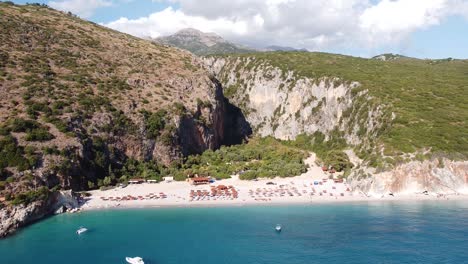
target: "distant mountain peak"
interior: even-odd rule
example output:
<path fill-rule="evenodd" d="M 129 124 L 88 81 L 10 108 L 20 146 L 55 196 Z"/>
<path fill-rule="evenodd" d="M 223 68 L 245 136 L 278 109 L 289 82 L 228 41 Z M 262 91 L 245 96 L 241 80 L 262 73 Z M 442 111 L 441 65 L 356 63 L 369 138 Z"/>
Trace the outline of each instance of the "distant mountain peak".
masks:
<path fill-rule="evenodd" d="M 207 34 L 197 29 L 193 28 L 185 28 L 183 29 L 182 29 L 176 32 L 175 35 L 180 34 Z"/>
<path fill-rule="evenodd" d="M 185 38 L 190 39 L 194 41 L 198 41 L 204 44 L 209 47 L 213 46 L 220 43 L 227 43 L 227 41 L 225 40 L 220 36 L 215 33 L 210 32 L 208 33 L 203 32 L 199 30 L 192 28 L 186 28 L 181 30 L 180 30 L 173 35 L 171 36 L 174 37 Z"/>
<path fill-rule="evenodd" d="M 255 51 L 252 49 L 246 48 L 236 44 L 228 42 L 220 36 L 215 33 L 206 33 L 194 28 L 186 28 L 176 32 L 172 35 L 157 38 L 152 40 L 159 43 L 177 47 L 183 49 L 187 50 L 197 55 L 223 54 L 228 53 L 242 53 Z"/>

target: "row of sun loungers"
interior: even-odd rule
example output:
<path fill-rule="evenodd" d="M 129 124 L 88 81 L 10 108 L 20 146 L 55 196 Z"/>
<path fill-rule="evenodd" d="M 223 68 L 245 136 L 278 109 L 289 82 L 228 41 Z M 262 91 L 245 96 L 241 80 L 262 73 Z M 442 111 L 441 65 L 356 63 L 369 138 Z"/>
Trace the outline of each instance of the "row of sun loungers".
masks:
<path fill-rule="evenodd" d="M 281 187 L 279 188 L 274 188 L 276 189 L 268 188 L 258 188 L 254 190 L 249 190 L 249 195 L 253 198 L 274 197 L 278 197 L 291 196 L 289 197 L 298 196 L 302 196 L 302 195 L 307 193 L 302 192 L 301 194 L 296 187 L 288 188 Z"/>
<path fill-rule="evenodd" d="M 331 186 L 331 190 L 328 191 L 322 187 L 327 181 L 322 181 L 317 184 L 302 184 L 301 190 L 296 187 L 288 185 L 281 185 L 276 188 L 265 188 L 249 189 L 249 195 L 252 199 L 263 201 L 263 199 L 270 199 L 273 197 L 289 197 L 312 196 L 316 195 L 321 196 L 345 196 L 347 192 L 348 195 L 352 195 L 350 187 L 337 185 L 335 186 Z M 342 184 L 342 182 L 333 182 L 336 184 Z"/>
<path fill-rule="evenodd" d="M 167 195 L 166 194 L 161 192 L 162 193 L 157 194 L 153 193 L 148 194 L 144 196 L 135 196 L 129 195 L 121 197 L 101 197 L 101 200 L 106 201 L 111 201 L 122 202 L 127 201 L 146 200 L 166 199 Z"/>
<path fill-rule="evenodd" d="M 210 191 L 204 190 L 191 190 L 190 193 L 190 201 L 200 201 L 207 200 L 228 199 L 232 200 L 233 199 L 237 199 L 238 197 L 238 191 L 232 186 L 228 186 L 221 185 L 217 186 L 211 186 L 211 190 Z"/>

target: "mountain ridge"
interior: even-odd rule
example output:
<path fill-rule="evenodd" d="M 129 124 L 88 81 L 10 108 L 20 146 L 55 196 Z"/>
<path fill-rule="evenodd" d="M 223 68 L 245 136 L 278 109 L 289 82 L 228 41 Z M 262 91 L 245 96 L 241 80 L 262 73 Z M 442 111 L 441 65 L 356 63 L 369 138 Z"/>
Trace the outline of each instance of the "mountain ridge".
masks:
<path fill-rule="evenodd" d="M 157 38 L 152 40 L 155 42 L 176 47 L 187 50 L 197 55 L 221 54 L 230 53 L 240 53 L 253 52 L 254 50 L 229 42 L 218 35 L 214 33 L 205 33 L 199 30 L 192 28 L 186 28 L 179 31 L 171 35 Z"/>

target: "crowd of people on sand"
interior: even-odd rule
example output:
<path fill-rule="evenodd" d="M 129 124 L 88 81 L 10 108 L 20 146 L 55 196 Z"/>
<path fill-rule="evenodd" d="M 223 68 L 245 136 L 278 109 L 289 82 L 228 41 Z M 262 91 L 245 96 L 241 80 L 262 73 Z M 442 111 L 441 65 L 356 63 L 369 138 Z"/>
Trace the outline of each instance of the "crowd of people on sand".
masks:
<path fill-rule="evenodd" d="M 190 202 L 195 201 L 218 200 L 230 200 L 237 199 L 238 197 L 238 190 L 231 185 L 229 186 L 221 185 L 217 185 L 219 186 L 211 186 L 211 191 L 205 190 L 190 190 L 189 199 Z"/>
<path fill-rule="evenodd" d="M 256 201 L 271 201 L 272 198 L 284 197 L 319 196 L 329 196 L 337 198 L 347 196 L 352 196 L 351 189 L 342 181 L 324 179 L 321 181 L 316 181 L 312 183 L 304 183 L 301 185 L 295 185 L 294 181 L 289 184 L 280 185 L 277 187 L 249 189 L 249 196 Z M 266 185 L 277 185 L 274 183 L 270 182 Z"/>
<path fill-rule="evenodd" d="M 145 200 L 149 200 L 166 199 L 167 197 L 167 195 L 165 193 L 161 192 L 159 194 L 151 193 L 148 194 L 143 196 L 133 196 L 131 195 L 121 196 L 112 197 L 114 196 L 104 197 L 105 196 L 99 198 L 104 201 L 108 201 L 121 202 L 130 201 Z"/>

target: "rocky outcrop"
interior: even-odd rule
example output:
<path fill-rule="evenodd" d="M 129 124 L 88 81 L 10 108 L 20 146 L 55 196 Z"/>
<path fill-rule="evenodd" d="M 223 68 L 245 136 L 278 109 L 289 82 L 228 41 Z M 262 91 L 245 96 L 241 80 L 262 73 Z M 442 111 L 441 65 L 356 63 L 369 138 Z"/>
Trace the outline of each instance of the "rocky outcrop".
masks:
<path fill-rule="evenodd" d="M 307 78 L 290 71 L 273 66 L 266 60 L 245 56 L 225 56 L 223 57 L 208 57 L 203 59 L 210 71 L 221 80 L 226 96 L 237 106 L 242 109 L 248 121 L 257 135 L 273 137 L 284 140 L 295 139 L 300 133 L 311 134 L 319 131 L 329 138 L 335 135 L 344 138 L 349 146 L 362 151 L 386 158 L 382 146 L 374 141 L 392 124 L 396 116 L 384 102 L 375 99 L 365 90 L 361 89 L 361 83 L 338 79 L 331 76 L 318 79 Z M 397 165 L 393 164 L 381 172 L 369 166 L 369 162 L 356 163 L 349 179 L 354 188 L 373 195 L 379 195 L 390 192 L 399 193 L 410 193 L 426 191 L 445 193 L 466 192 L 468 184 L 467 174 L 468 170 L 466 161 L 435 160 L 415 161 L 413 154 L 408 154 L 404 164 Z M 351 159 L 358 159 L 352 150 L 353 155 L 347 154 Z"/>
<path fill-rule="evenodd" d="M 433 193 L 452 194 L 461 193 L 468 194 L 468 161 L 451 161 L 447 159 L 433 159 L 435 160 L 417 161 L 403 164 L 391 170 L 380 173 L 368 174 L 361 170 L 356 171 L 348 178 L 350 183 L 354 188 L 363 192 L 369 195 L 375 195 L 379 196 L 383 194 L 393 193 L 408 194 L 421 193 L 425 191 Z"/>
<path fill-rule="evenodd" d="M 78 205 L 77 201 L 71 191 L 67 191 L 63 192 L 57 192 L 50 194 L 47 199 L 33 202 L 27 205 L 22 205 L 4 208 L 0 209 L 0 238 L 10 235 L 15 232 L 19 228 L 31 224 L 43 218 L 54 214 L 61 213 L 68 209 L 76 208 Z"/>
<path fill-rule="evenodd" d="M 0 210 L 0 237 L 4 237 L 11 234 L 19 228 L 23 226 L 38 220 L 46 216 L 49 212 L 48 208 L 48 204 L 38 201 L 25 206 L 19 206 L 4 208 Z"/>
<path fill-rule="evenodd" d="M 273 136 L 279 139 L 294 139 L 298 135 L 303 133 L 310 134 L 320 132 L 328 136 L 335 131 L 343 132 L 345 138 L 350 145 L 362 144 L 365 139 L 364 135 L 370 136 L 378 131 L 386 119 L 391 120 L 390 116 L 385 116 L 384 105 L 371 105 L 371 98 L 366 91 L 354 92 L 361 85 L 356 82 L 348 82 L 332 77 L 328 78 L 314 79 L 299 77 L 292 71 L 287 72 L 263 62 L 256 62 L 254 58 L 217 58 L 209 57 L 204 59 L 205 63 L 210 71 L 221 80 L 227 95 L 234 105 L 238 106 L 242 109 L 254 131 L 260 136 Z M 366 112 L 366 115 L 360 115 L 356 118 L 357 113 Z"/>
<path fill-rule="evenodd" d="M 211 100 L 207 102 L 200 102 L 197 106 L 196 112 L 191 116 L 186 115 L 179 118 L 177 126 L 178 128 L 177 135 L 181 149 L 182 155 L 187 156 L 193 154 L 199 154 L 208 149 L 215 149 L 220 147 L 224 139 L 225 130 L 224 125 L 225 120 L 233 117 L 231 117 L 226 115 L 226 109 L 222 87 L 216 79 L 212 79 L 214 87 Z"/>

